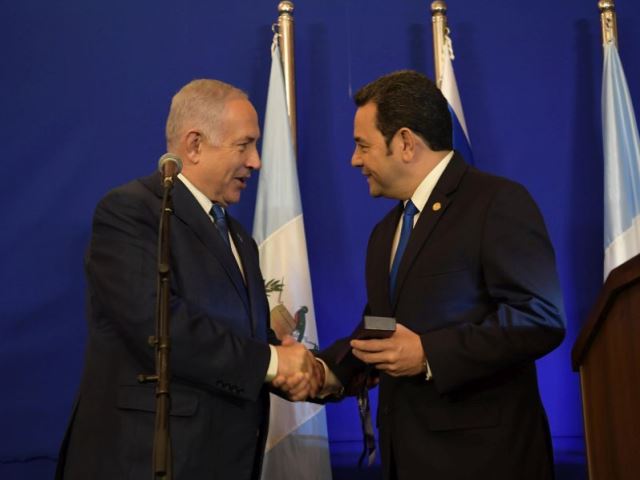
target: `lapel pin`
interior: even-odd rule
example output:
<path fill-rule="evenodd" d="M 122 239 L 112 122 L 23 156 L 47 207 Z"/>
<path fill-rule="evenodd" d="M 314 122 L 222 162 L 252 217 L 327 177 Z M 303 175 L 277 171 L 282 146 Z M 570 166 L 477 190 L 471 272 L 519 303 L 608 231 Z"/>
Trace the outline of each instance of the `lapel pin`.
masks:
<path fill-rule="evenodd" d="M 432 206 L 432 210 L 435 212 L 439 211 L 440 210 L 442 206 L 440 202 L 435 202 Z"/>

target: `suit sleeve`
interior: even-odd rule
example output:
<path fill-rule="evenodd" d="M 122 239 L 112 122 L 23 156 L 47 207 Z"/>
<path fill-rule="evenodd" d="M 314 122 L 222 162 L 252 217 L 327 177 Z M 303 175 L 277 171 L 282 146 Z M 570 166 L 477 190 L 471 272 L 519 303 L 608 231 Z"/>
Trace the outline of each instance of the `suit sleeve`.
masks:
<path fill-rule="evenodd" d="M 350 340 L 355 338 L 355 334 L 360 328 L 363 322 L 361 320 L 355 328 L 350 336 L 336 340 L 332 345 L 319 352 L 317 356 L 323 360 L 328 368 L 341 383 L 343 387 L 343 396 L 352 396 L 357 394 L 362 386 L 362 382 L 366 381 L 366 375 L 378 373 L 367 369 L 367 365 L 353 355 L 351 351 Z M 324 401 L 332 401 L 341 400 L 342 396 L 328 396 Z M 367 305 L 363 312 L 363 316 L 369 314 L 369 308 Z"/>
<path fill-rule="evenodd" d="M 93 233 L 86 261 L 92 312 L 91 334 L 105 343 L 119 343 L 150 372 L 154 365 L 154 351 L 145 340 L 155 332 L 155 320 L 157 277 L 157 250 L 158 212 L 140 195 L 118 190 L 112 192 L 99 203 L 94 216 Z M 262 388 L 270 357 L 269 346 L 265 343 L 239 335 L 210 315 L 206 309 L 186 304 L 172 279 L 170 303 L 171 354 L 171 373 L 174 378 L 244 399 L 256 400 Z"/>
<path fill-rule="evenodd" d="M 508 183 L 496 192 L 489 206 L 484 224 L 480 248 L 481 271 L 492 308 L 486 317 L 420 335 L 432 371 L 436 388 L 440 393 L 445 394 L 474 382 L 478 382 L 541 357 L 557 347 L 564 337 L 565 329 L 561 292 L 556 271 L 554 253 L 540 212 L 525 188 L 513 183 Z"/>

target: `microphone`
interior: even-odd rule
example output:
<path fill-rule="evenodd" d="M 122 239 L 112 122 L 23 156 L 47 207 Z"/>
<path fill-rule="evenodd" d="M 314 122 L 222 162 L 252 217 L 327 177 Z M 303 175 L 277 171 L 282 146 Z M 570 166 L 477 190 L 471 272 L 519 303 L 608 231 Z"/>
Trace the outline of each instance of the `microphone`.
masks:
<path fill-rule="evenodd" d="M 158 168 L 161 173 L 163 178 L 162 183 L 165 187 L 172 186 L 174 177 L 181 172 L 182 168 L 182 162 L 180 158 L 176 155 L 172 153 L 166 153 L 160 157 L 158 164 Z"/>

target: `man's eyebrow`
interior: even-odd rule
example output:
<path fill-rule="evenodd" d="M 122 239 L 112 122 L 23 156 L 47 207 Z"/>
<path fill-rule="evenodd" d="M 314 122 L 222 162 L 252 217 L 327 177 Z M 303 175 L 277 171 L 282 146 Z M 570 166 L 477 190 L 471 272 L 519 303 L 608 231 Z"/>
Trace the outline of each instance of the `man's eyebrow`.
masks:
<path fill-rule="evenodd" d="M 236 143 L 240 143 L 253 142 L 257 141 L 257 137 L 247 135 L 247 136 L 241 138 L 236 141 Z"/>
<path fill-rule="evenodd" d="M 365 140 L 358 136 L 354 136 L 354 142 L 356 143 L 369 144 Z"/>

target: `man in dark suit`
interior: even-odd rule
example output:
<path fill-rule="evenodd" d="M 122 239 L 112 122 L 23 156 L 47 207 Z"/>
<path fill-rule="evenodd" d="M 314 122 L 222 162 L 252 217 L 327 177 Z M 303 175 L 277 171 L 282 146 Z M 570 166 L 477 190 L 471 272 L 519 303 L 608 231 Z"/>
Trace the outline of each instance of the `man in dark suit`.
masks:
<path fill-rule="evenodd" d="M 173 453 L 173 478 L 187 480 L 210 479 L 259 479 L 267 428 L 269 384 L 276 376 L 298 380 L 307 385 L 313 356 L 300 345 L 288 341 L 280 346 L 269 327 L 269 311 L 254 241 L 224 209 L 238 200 L 252 172 L 261 166 L 255 143 L 260 135 L 256 112 L 244 93 L 232 86 L 215 80 L 195 80 L 181 89 L 173 98 L 166 129 L 168 149 L 179 156 L 185 164 L 173 190 L 173 216 L 171 220 L 171 396 L 170 429 Z M 162 194 L 161 178 L 158 173 L 129 183 L 110 192 L 97 206 L 90 245 L 86 257 L 89 329 L 86 363 L 79 394 L 60 455 L 57 479 L 150 479 L 155 412 L 155 385 L 137 384 L 137 374 L 154 372 L 154 352 L 146 340 L 155 330 L 157 243 Z"/>
<path fill-rule="evenodd" d="M 354 122 L 355 149 L 351 165 L 361 169 L 369 184 L 370 194 L 401 201 L 373 228 L 367 249 L 366 266 L 367 303 L 364 314 L 397 318 L 397 331 L 389 339 L 347 339 L 337 342 L 320 356 L 329 367 L 323 394 L 342 387 L 356 392 L 355 381 L 368 366 L 379 373 L 379 405 L 377 418 L 384 478 L 404 480 L 423 478 L 433 480 L 468 479 L 539 480 L 553 478 L 553 459 L 548 423 L 538 390 L 535 361 L 559 345 L 565 333 L 561 293 L 555 266 L 554 253 L 538 208 L 526 190 L 517 183 L 478 171 L 452 150 L 452 126 L 446 100 L 431 81 L 417 72 L 403 71 L 384 76 L 361 89 L 354 97 L 358 107 Z"/>

